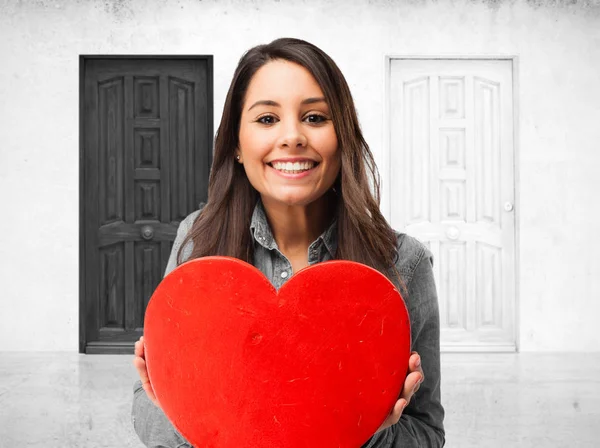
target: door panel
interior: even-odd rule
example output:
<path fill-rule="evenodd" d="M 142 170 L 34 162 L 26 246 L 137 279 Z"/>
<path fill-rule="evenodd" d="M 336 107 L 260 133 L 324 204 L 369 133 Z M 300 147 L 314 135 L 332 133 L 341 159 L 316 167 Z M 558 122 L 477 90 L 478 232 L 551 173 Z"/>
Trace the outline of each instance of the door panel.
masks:
<path fill-rule="evenodd" d="M 83 281 L 81 307 L 80 351 L 88 353 L 132 352 L 133 342 L 142 334 L 145 308 L 152 293 L 162 278 L 179 222 L 206 200 L 210 165 L 212 156 L 212 61 L 209 56 L 190 59 L 176 58 L 83 58 L 82 139 L 82 191 Z"/>
<path fill-rule="evenodd" d="M 514 171 L 512 80 L 512 60 L 423 60 L 395 59 L 391 62 L 391 158 L 393 175 L 391 185 L 394 196 L 400 198 L 392 207 L 392 225 L 422 240 L 432 251 L 436 260 L 434 271 L 438 287 L 443 350 L 515 350 L 515 272 Z"/>

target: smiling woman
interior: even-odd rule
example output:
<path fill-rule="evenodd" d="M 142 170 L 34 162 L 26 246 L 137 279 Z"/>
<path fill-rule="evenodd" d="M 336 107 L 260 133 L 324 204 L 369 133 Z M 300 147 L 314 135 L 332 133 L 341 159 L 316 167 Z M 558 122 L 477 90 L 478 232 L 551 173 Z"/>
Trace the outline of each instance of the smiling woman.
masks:
<path fill-rule="evenodd" d="M 356 261 L 376 269 L 388 277 L 402 293 L 410 316 L 412 352 L 401 395 L 386 420 L 364 447 L 438 447 L 444 445 L 443 410 L 440 399 L 439 316 L 431 253 L 419 241 L 391 229 L 379 209 L 379 178 L 372 154 L 361 132 L 354 103 L 346 80 L 333 60 L 316 46 L 302 40 L 286 38 L 252 48 L 240 60 L 227 95 L 216 139 L 207 205 L 187 217 L 180 225 L 165 275 L 185 261 L 211 255 L 234 257 L 255 265 L 277 289 L 304 267 L 332 259 Z M 147 446 L 189 446 L 162 413 L 149 381 L 144 358 L 144 345 L 142 339 L 136 345 L 135 363 L 141 379 L 135 386 L 133 413 L 136 432 Z"/>
<path fill-rule="evenodd" d="M 296 209 L 295 217 L 300 218 L 306 206 L 321 208 L 328 198 L 325 194 L 333 185 L 339 173 L 341 162 L 336 133 L 327 104 L 320 87 L 310 72 L 300 65 L 282 60 L 275 60 L 266 64 L 257 71 L 249 85 L 244 104 L 252 106 L 243 108 L 239 132 L 238 161 L 243 167 L 250 182 L 259 193 L 266 208 L 283 207 L 289 212 Z M 292 91 L 288 86 L 295 86 Z"/>

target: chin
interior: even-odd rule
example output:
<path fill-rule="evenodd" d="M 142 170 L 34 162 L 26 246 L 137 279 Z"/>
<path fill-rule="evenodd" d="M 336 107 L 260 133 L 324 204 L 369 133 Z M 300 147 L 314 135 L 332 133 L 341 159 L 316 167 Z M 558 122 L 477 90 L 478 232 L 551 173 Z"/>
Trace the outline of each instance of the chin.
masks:
<path fill-rule="evenodd" d="M 287 197 L 289 198 L 284 198 L 278 199 L 278 203 L 279 202 L 288 206 L 305 206 L 309 204 L 314 201 L 311 199 L 302 198 L 294 197 Z"/>
<path fill-rule="evenodd" d="M 310 188 L 290 188 L 280 187 L 278 188 L 272 188 L 270 192 L 272 194 L 267 194 L 262 198 L 272 203 L 278 203 L 290 207 L 305 207 L 321 199 L 328 191 L 321 192 Z"/>
<path fill-rule="evenodd" d="M 287 206 L 306 206 L 315 201 L 317 198 L 310 196 L 295 194 L 281 194 L 277 196 L 270 196 L 268 199 L 270 202 L 277 203 Z"/>

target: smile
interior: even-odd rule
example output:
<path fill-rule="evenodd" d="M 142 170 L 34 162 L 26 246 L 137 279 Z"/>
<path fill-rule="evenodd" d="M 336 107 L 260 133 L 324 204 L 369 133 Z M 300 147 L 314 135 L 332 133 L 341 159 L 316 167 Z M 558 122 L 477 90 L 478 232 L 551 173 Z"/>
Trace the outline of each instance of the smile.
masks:
<path fill-rule="evenodd" d="M 282 173 L 289 174 L 300 174 L 311 170 L 319 164 L 317 162 L 310 160 L 305 160 L 303 161 L 288 162 L 278 161 L 274 161 L 268 164 L 276 170 Z"/>

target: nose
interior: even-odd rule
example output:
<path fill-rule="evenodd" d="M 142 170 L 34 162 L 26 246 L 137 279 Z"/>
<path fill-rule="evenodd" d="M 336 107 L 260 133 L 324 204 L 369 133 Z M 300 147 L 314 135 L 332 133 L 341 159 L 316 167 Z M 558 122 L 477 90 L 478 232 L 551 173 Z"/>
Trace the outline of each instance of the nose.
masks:
<path fill-rule="evenodd" d="M 287 124 L 281 127 L 282 131 L 279 142 L 279 146 L 283 148 L 292 149 L 305 147 L 307 144 L 307 138 L 303 131 L 300 123 L 294 122 L 288 122 Z"/>

